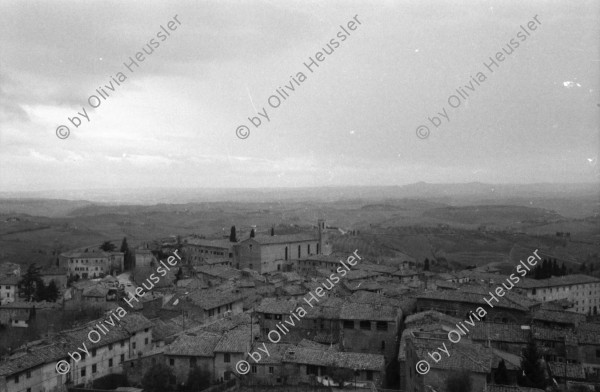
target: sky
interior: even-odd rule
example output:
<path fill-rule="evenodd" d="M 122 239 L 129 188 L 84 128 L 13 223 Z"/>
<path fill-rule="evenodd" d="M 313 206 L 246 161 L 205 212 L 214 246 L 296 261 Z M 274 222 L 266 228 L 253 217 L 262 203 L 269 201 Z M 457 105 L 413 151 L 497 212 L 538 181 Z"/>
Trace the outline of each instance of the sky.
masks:
<path fill-rule="evenodd" d="M 433 183 L 523 183 L 598 182 L 600 141 L 600 2 L 596 1 L 343 1 L 73 1 L 3 0 L 0 4 L 0 190 L 5 192 L 110 188 L 229 188 L 400 185 L 423 181 Z M 125 66 L 144 48 L 151 53 L 130 70 Z M 511 53 L 490 66 L 496 52 L 512 47 Z M 57 126 L 69 126 L 68 138 L 57 138 Z M 102 86 L 107 97 L 88 100 Z M 323 47 L 330 53 L 314 60 Z M 262 121 L 256 127 L 250 120 L 255 116 Z M 247 131 L 235 134 L 239 126 L 248 126 Z"/>

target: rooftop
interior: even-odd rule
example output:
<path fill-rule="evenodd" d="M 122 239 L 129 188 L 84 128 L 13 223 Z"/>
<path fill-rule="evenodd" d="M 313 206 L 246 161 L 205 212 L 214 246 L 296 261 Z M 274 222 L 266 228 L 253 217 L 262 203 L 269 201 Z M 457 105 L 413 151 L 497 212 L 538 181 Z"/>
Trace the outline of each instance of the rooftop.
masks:
<path fill-rule="evenodd" d="M 385 362 L 383 355 L 375 354 L 358 353 L 350 352 L 340 352 L 324 350 L 319 350 L 310 348 L 290 347 L 285 353 L 283 359 L 284 362 L 298 363 L 321 366 L 329 366 L 342 368 L 362 370 L 383 371 Z"/>
<path fill-rule="evenodd" d="M 317 233 L 296 233 L 298 234 L 276 235 L 275 236 L 257 235 L 256 237 L 247 239 L 240 243 L 245 243 L 249 241 L 255 241 L 261 245 L 280 244 L 299 242 L 316 241 L 319 239 Z"/>

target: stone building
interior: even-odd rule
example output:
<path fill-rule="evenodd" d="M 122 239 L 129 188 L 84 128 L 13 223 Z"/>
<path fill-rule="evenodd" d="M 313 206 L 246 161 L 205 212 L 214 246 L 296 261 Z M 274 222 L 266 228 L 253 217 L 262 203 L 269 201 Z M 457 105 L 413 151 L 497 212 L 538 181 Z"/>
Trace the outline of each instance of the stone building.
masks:
<path fill-rule="evenodd" d="M 326 255 L 331 253 L 331 246 L 328 239 L 326 231 L 326 225 L 324 220 L 319 220 L 317 230 L 313 232 L 294 234 L 266 236 L 268 235 L 258 235 L 255 237 L 244 240 L 234 246 L 233 256 L 234 260 L 233 264 L 237 270 L 247 268 L 257 271 L 262 274 L 270 272 L 281 271 L 284 267 L 292 264 L 292 260 L 298 260 L 309 257 L 319 255 Z"/>

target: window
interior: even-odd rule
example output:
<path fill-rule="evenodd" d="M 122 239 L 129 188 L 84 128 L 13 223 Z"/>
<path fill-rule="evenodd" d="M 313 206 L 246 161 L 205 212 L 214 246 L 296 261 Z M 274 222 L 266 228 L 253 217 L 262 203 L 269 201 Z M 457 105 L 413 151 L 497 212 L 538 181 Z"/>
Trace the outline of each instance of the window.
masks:
<path fill-rule="evenodd" d="M 297 249 L 298 253 L 298 258 L 302 257 L 301 256 L 301 247 L 299 244 Z"/>
<path fill-rule="evenodd" d="M 367 379 L 368 381 L 372 381 L 373 379 L 373 371 L 368 370 L 367 373 Z"/>
<path fill-rule="evenodd" d="M 388 329 L 388 325 L 386 321 L 378 321 L 376 324 L 376 329 L 379 331 L 387 331 Z"/>
<path fill-rule="evenodd" d="M 125 346 L 125 341 L 121 341 L 121 342 L 120 346 L 123 347 Z"/>
<path fill-rule="evenodd" d="M 381 350 L 385 350 L 385 341 L 381 341 Z"/>
<path fill-rule="evenodd" d="M 169 360 L 169 364 L 170 366 L 174 366 L 175 364 L 174 358 L 170 358 Z"/>
<path fill-rule="evenodd" d="M 113 346 L 114 345 L 110 344 L 108 346 L 108 350 L 112 350 Z"/>
<path fill-rule="evenodd" d="M 264 316 L 265 318 L 266 319 L 272 319 L 272 315 L 267 313 L 266 312 Z"/>
<path fill-rule="evenodd" d="M 370 330 L 371 328 L 371 322 L 369 321 L 360 321 L 360 329 L 363 330 Z"/>
<path fill-rule="evenodd" d="M 191 369 L 192 368 L 196 367 L 196 359 L 195 357 L 191 357 L 189 361 L 189 365 Z"/>
<path fill-rule="evenodd" d="M 97 365 L 95 364 L 93 364 L 92 367 L 92 374 L 96 373 L 97 369 Z"/>
<path fill-rule="evenodd" d="M 282 320 L 282 315 L 280 314 L 275 314 L 274 316 L 275 320 Z"/>
<path fill-rule="evenodd" d="M 285 247 L 285 260 L 288 260 L 288 247 Z"/>
<path fill-rule="evenodd" d="M 268 372 L 270 373 L 268 374 L 273 374 L 274 372 L 274 367 L 270 366 Z"/>
<path fill-rule="evenodd" d="M 354 321 L 352 320 L 344 320 L 343 323 L 343 328 L 346 329 L 354 329 Z"/>
<path fill-rule="evenodd" d="M 86 375 L 86 369 L 84 366 L 81 370 L 81 377 L 85 377 Z"/>
<path fill-rule="evenodd" d="M 97 351 L 96 349 L 92 349 L 91 353 L 93 358 L 94 356 L 95 358 Z"/>
<path fill-rule="evenodd" d="M 135 351 L 136 347 L 136 342 L 133 342 L 132 345 L 132 349 L 134 349 Z"/>
<path fill-rule="evenodd" d="M 310 244 L 308 244 L 307 247 L 307 252 L 310 256 L 311 253 L 310 248 Z"/>
<path fill-rule="evenodd" d="M 251 372 L 255 374 L 257 373 L 257 367 L 256 365 L 252 365 L 251 368 Z"/>
<path fill-rule="evenodd" d="M 27 379 L 31 378 L 31 372 L 29 371 L 26 372 L 26 377 Z"/>
<path fill-rule="evenodd" d="M 224 361 L 225 363 L 229 363 L 231 359 L 230 360 L 230 355 L 229 353 L 225 353 L 224 356 Z"/>
<path fill-rule="evenodd" d="M 113 360 L 111 357 L 108 362 L 108 367 L 112 367 L 113 365 Z"/>
<path fill-rule="evenodd" d="M 14 376 L 15 381 L 13 382 L 18 383 L 19 383 L 19 376 L 18 374 Z"/>
<path fill-rule="evenodd" d="M 120 359 L 120 363 L 123 363 L 125 359 L 125 355 L 123 354 L 121 354 Z"/>
<path fill-rule="evenodd" d="M 145 328 L 144 331 L 144 332 L 148 332 L 149 330 L 149 328 Z"/>
<path fill-rule="evenodd" d="M 148 338 L 145 338 L 144 340 L 144 344 L 147 345 L 149 343 Z"/>

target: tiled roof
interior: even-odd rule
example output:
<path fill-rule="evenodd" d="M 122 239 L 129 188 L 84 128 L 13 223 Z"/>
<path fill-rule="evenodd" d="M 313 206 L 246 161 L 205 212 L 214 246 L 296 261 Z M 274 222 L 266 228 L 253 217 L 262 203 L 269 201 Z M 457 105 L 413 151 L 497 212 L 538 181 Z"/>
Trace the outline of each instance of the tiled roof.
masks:
<path fill-rule="evenodd" d="M 485 341 L 489 340 L 498 342 L 521 343 L 527 343 L 530 330 L 521 328 L 521 325 L 515 324 L 491 323 L 478 323 L 473 327 L 469 326 L 471 333 L 471 338 L 475 341 Z"/>
<path fill-rule="evenodd" d="M 397 271 L 399 271 L 397 267 L 367 263 L 360 263 L 355 266 L 356 269 L 376 272 L 384 274 L 392 274 Z"/>
<path fill-rule="evenodd" d="M 520 369 L 521 363 L 521 357 L 518 355 L 492 348 L 494 356 L 492 368 L 497 368 L 502 360 L 504 360 L 507 370 L 511 371 L 512 370 L 516 370 Z"/>
<path fill-rule="evenodd" d="M 395 321 L 401 311 L 391 306 L 381 305 L 373 305 L 357 303 L 344 303 L 340 312 L 340 319 L 349 320 L 360 320 L 383 321 Z"/>
<path fill-rule="evenodd" d="M 383 295 L 367 291 L 358 291 L 353 293 L 350 297 L 346 297 L 347 302 L 361 303 L 373 305 L 378 304 L 398 307 L 400 305 L 400 301 L 394 298 L 390 298 Z"/>
<path fill-rule="evenodd" d="M 238 279 L 242 277 L 242 271 L 226 266 L 219 265 L 217 266 L 198 266 L 193 269 L 198 273 L 206 275 L 211 277 L 215 277 L 227 280 L 229 279 L 233 279 L 237 278 Z"/>
<path fill-rule="evenodd" d="M 585 373 L 582 364 L 565 363 L 557 362 L 553 362 L 549 361 L 548 364 L 553 376 L 563 378 L 565 377 L 565 368 L 566 366 L 567 379 L 574 379 L 585 380 Z"/>
<path fill-rule="evenodd" d="M 87 287 L 87 288 L 83 290 L 83 294 L 82 295 L 86 297 L 94 297 L 105 298 L 108 293 L 109 289 L 104 287 L 100 285 L 96 285 L 96 286 Z"/>
<path fill-rule="evenodd" d="M 407 327 L 433 323 L 434 322 L 438 322 L 453 326 L 462 320 L 458 319 L 437 311 L 433 310 L 428 310 L 426 311 L 413 314 L 406 317 L 405 324 Z"/>
<path fill-rule="evenodd" d="M 298 307 L 298 301 L 291 299 L 285 299 L 273 298 L 269 297 L 262 300 L 260 304 L 255 310 L 258 313 L 285 314 L 290 314 L 291 311 L 295 311 Z M 303 300 L 302 303 L 306 304 Z"/>
<path fill-rule="evenodd" d="M 347 271 L 346 277 L 342 278 L 346 281 L 349 281 L 361 279 L 367 279 L 374 278 L 381 275 L 380 273 L 372 271 L 362 270 L 349 270 L 351 271 Z"/>
<path fill-rule="evenodd" d="M 258 347 L 264 350 L 265 349 L 269 352 L 269 356 L 263 355 L 258 365 L 266 365 L 281 364 L 283 360 L 286 351 L 290 348 L 296 347 L 291 344 L 282 343 L 274 344 L 268 341 L 264 342 L 260 341 L 253 344 L 252 348 L 252 352 L 260 352 L 262 356 L 262 351 L 258 351 Z"/>
<path fill-rule="evenodd" d="M 220 290 L 216 287 L 211 289 L 201 290 L 195 291 L 189 294 L 188 297 L 193 304 L 207 310 L 213 309 L 224 305 L 243 300 L 243 295 L 232 290 Z"/>
<path fill-rule="evenodd" d="M 184 356 L 189 356 L 214 357 L 214 350 L 222 336 L 221 334 L 209 332 L 203 332 L 198 335 L 187 333 L 180 336 L 165 349 L 165 355 Z"/>
<path fill-rule="evenodd" d="M 576 325 L 580 323 L 585 322 L 586 316 L 578 313 L 566 311 L 558 311 L 544 310 L 540 309 L 533 313 L 533 320 L 565 324 L 572 324 Z"/>
<path fill-rule="evenodd" d="M 297 233 L 299 234 L 278 235 L 272 236 L 258 235 L 254 238 L 250 238 L 241 242 L 242 243 L 253 240 L 260 244 L 264 245 L 275 244 L 281 244 L 297 242 L 318 241 L 318 233 Z"/>
<path fill-rule="evenodd" d="M 487 349 L 480 345 L 460 341 L 461 343 L 451 345 L 451 357 L 445 357 L 437 363 L 433 361 L 429 361 L 432 368 L 438 368 L 452 370 L 467 370 L 473 372 L 483 373 L 487 374 L 491 371 L 492 359 L 493 355 L 491 349 Z M 434 351 L 441 345 L 440 341 L 436 340 L 423 339 L 413 338 L 413 344 L 415 348 L 418 359 L 430 359 L 428 353 Z"/>
<path fill-rule="evenodd" d="M 47 363 L 57 362 L 59 360 L 67 357 L 67 349 L 60 346 L 60 344 L 46 344 L 32 347 L 27 351 L 20 352 L 13 355 L 0 363 L 0 376 L 5 377 L 17 373 L 22 372 Z"/>
<path fill-rule="evenodd" d="M 415 296 L 418 299 L 427 299 L 452 302 L 469 303 L 478 306 L 482 306 L 489 307 L 484 298 L 491 298 L 491 296 L 488 292 L 492 290 L 491 288 L 484 294 L 479 294 L 464 290 L 448 290 L 424 292 Z M 524 305 L 536 304 L 536 302 L 529 300 L 527 300 L 523 297 L 509 291 L 504 297 L 495 297 L 499 299 L 499 303 L 492 300 L 495 307 L 502 308 L 506 308 L 528 312 L 529 308 Z"/>
<path fill-rule="evenodd" d="M 248 326 L 250 325 L 251 317 L 249 313 L 239 313 L 226 318 L 219 318 L 212 322 L 207 324 L 203 324 L 201 327 L 202 330 L 212 332 L 218 332 L 223 333 L 227 331 L 231 330 L 244 325 Z M 255 315 L 251 320 L 255 323 L 253 328 L 257 329 L 256 324 L 257 320 Z"/>
<path fill-rule="evenodd" d="M 1 276 L 0 279 L 0 285 L 18 285 L 18 284 L 21 279 L 20 277 L 13 275 L 7 275 L 5 276 Z"/>
<path fill-rule="evenodd" d="M 130 312 L 120 320 L 120 322 L 124 329 L 131 333 L 137 332 L 143 330 L 147 328 L 153 328 L 153 323 L 148 319 L 139 313 Z"/>
<path fill-rule="evenodd" d="M 523 279 L 519 282 L 519 286 L 525 288 L 542 288 L 562 286 L 567 286 L 584 284 L 595 283 L 600 283 L 600 279 L 591 276 L 578 274 L 576 275 L 569 275 L 558 277 L 553 277 L 546 279 L 535 280 L 533 279 Z"/>
<path fill-rule="evenodd" d="M 205 239 L 191 238 L 187 239 L 186 245 L 210 247 L 225 249 L 230 249 L 237 243 L 232 242 L 228 239 L 224 238 L 214 239 Z"/>
<path fill-rule="evenodd" d="M 582 344 L 587 344 L 600 345 L 600 324 L 584 323 L 579 325 L 576 331 L 576 335 L 579 343 Z"/>
<path fill-rule="evenodd" d="M 214 349 L 215 352 L 223 352 L 246 353 L 248 348 L 254 340 L 254 337 L 260 335 L 260 330 L 255 325 L 252 329 L 250 326 L 241 326 L 225 333 Z"/>
<path fill-rule="evenodd" d="M 362 353 L 330 351 L 296 347 L 291 347 L 285 352 L 283 360 L 285 362 L 305 364 L 321 366 L 329 366 L 342 368 L 379 371 L 383 371 L 385 362 L 383 355 Z"/>

